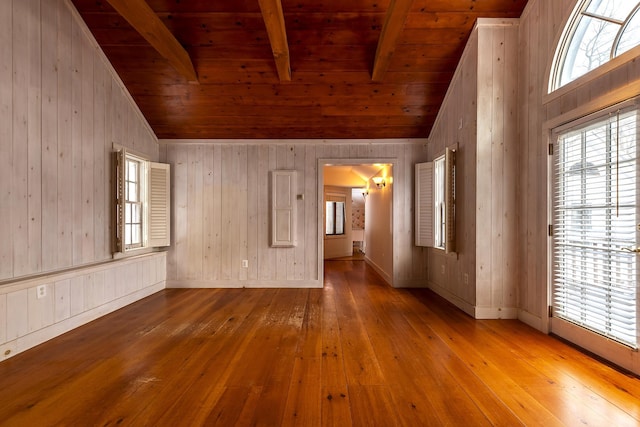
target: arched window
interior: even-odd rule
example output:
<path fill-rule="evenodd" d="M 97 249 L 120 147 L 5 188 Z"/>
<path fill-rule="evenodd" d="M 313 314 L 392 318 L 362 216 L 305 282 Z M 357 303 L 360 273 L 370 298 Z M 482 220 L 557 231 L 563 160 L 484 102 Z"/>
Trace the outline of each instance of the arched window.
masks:
<path fill-rule="evenodd" d="M 550 83 L 550 91 L 557 89 L 640 44 L 640 1 L 632 0 L 581 0 L 566 27 L 560 44 L 556 53 L 556 58 Z"/>

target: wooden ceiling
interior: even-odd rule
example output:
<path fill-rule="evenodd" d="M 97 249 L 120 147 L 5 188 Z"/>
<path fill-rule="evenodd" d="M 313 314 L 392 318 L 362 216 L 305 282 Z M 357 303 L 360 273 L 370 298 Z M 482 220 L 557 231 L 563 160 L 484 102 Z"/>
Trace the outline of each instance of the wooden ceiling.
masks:
<path fill-rule="evenodd" d="M 266 138 L 423 138 L 428 136 L 473 25 L 478 17 L 519 17 L 527 0 L 149 0 L 71 0 L 78 10 L 159 138 L 261 139 Z"/>

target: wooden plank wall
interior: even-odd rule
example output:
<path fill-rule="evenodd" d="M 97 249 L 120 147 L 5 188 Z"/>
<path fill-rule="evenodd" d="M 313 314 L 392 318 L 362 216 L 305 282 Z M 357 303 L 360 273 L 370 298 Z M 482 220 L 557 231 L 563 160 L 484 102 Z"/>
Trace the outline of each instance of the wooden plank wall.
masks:
<path fill-rule="evenodd" d="M 318 205 L 318 159 L 393 159 L 398 164 L 394 169 L 393 281 L 395 286 L 420 286 L 426 284 L 425 252 L 413 245 L 413 163 L 425 160 L 424 140 L 377 141 L 361 140 L 323 141 L 307 140 L 278 141 L 274 140 L 251 141 L 161 140 L 161 157 L 172 165 L 172 243 L 168 260 L 168 286 L 183 287 L 313 287 L 322 286 L 319 268 Z M 297 246 L 293 248 L 269 248 L 268 175 L 273 169 L 294 169 L 298 171 L 298 191 L 305 199 L 298 202 Z M 242 268 L 242 259 L 248 260 L 248 268 Z"/>
<path fill-rule="evenodd" d="M 158 157 L 157 140 L 73 7 L 67 0 L 5 0 L 0 3 L 0 240 L 0 343 L 21 339 L 33 344 L 37 338 L 24 339 L 25 334 L 37 335 L 40 325 L 50 331 L 51 320 L 59 334 L 65 329 L 55 322 L 66 320 L 70 306 L 53 305 L 53 300 L 80 301 L 87 295 L 81 286 L 49 284 L 51 303 L 35 299 L 35 289 L 30 285 L 32 277 L 64 270 L 71 282 L 87 276 L 86 267 L 111 259 L 110 154 L 113 141 L 154 158 Z M 93 310 L 96 301 L 110 306 L 121 297 L 109 292 L 89 300 Z M 77 324 L 78 317 L 71 316 L 74 320 L 64 325 Z M 118 269 L 119 262 L 114 262 L 111 268 Z M 15 293 L 6 290 L 20 288 Z"/>
<path fill-rule="evenodd" d="M 549 263 L 547 230 L 548 220 L 548 145 L 550 128 L 596 111 L 610 104 L 639 95 L 640 72 L 639 48 L 627 53 L 617 60 L 549 95 L 548 90 L 549 74 L 555 50 L 565 25 L 577 2 L 573 0 L 546 1 L 542 0 L 530 0 L 521 18 L 518 49 L 520 53 L 518 72 L 520 76 L 518 85 L 519 107 L 518 119 L 519 127 L 518 192 L 519 236 L 521 259 L 519 295 L 520 319 L 540 329 L 546 328 Z"/>
<path fill-rule="evenodd" d="M 474 316 L 480 318 L 513 317 L 517 315 L 517 285 L 518 257 L 516 241 L 516 200 L 517 106 L 517 73 L 512 72 L 517 66 L 517 48 L 518 20 L 479 19 L 471 36 L 429 140 L 429 160 L 439 157 L 446 147 L 457 146 L 456 167 L 456 235 L 457 254 L 448 254 L 436 249 L 429 249 L 429 283 L 432 288 Z"/>

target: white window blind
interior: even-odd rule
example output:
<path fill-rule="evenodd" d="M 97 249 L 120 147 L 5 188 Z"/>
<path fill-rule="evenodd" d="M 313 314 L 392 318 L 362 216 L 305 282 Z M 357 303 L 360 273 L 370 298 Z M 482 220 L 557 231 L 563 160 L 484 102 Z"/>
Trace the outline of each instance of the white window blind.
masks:
<path fill-rule="evenodd" d="M 635 250 L 637 243 L 638 224 L 637 209 L 638 188 L 637 164 L 638 114 L 637 107 L 632 106 L 605 116 L 588 120 L 557 132 L 554 150 L 553 233 L 553 274 L 552 297 L 553 315 L 637 349 L 637 254 Z"/>

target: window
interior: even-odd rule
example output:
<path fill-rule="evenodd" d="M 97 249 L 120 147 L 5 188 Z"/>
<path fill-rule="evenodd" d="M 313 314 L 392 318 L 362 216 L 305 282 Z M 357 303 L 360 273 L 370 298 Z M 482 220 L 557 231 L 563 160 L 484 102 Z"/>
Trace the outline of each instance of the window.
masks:
<path fill-rule="evenodd" d="M 415 228 L 415 238 L 417 246 L 435 247 L 450 252 L 455 252 L 455 150 L 447 148 L 444 155 L 437 158 L 432 162 L 415 164 L 415 203 L 416 207 Z"/>
<path fill-rule="evenodd" d="M 141 172 L 143 169 L 143 161 L 128 155 L 125 159 L 125 195 L 124 200 L 125 216 L 124 227 L 125 225 L 124 242 L 126 250 L 136 248 L 142 247 L 143 225 L 142 217 L 143 207 L 141 197 L 141 188 L 143 184 L 141 177 Z"/>
<path fill-rule="evenodd" d="M 637 292 L 638 278 L 637 272 L 638 216 L 638 109 L 634 106 L 614 110 L 610 113 L 583 120 L 556 132 L 555 137 L 553 209 L 554 215 L 552 304 L 554 316 L 634 348 L 638 346 Z"/>
<path fill-rule="evenodd" d="M 582 0 L 578 5 L 574 14 L 566 26 L 563 37 L 558 47 L 552 78 L 550 82 L 550 92 L 561 87 L 627 51 L 640 44 L 640 2 L 633 0 Z"/>
<path fill-rule="evenodd" d="M 345 233 L 345 201 L 326 201 L 326 235 L 341 235 Z"/>
<path fill-rule="evenodd" d="M 149 247 L 168 246 L 170 241 L 169 236 L 170 203 L 169 190 L 169 165 L 150 162 L 142 157 L 134 155 L 123 149 L 116 153 L 116 233 L 115 240 L 116 252 L 124 252 Z"/>

